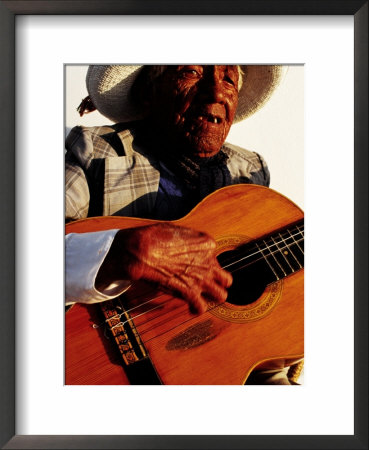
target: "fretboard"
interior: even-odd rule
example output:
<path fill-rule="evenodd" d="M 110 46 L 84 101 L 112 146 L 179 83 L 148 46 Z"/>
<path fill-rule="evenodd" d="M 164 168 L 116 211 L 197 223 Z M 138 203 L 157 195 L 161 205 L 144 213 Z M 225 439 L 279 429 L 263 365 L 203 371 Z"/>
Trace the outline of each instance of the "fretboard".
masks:
<path fill-rule="evenodd" d="M 264 266 L 264 272 L 267 276 L 268 282 L 277 281 L 303 268 L 304 266 L 304 220 L 277 231 L 272 234 L 246 244 L 231 252 L 227 252 L 227 256 L 223 258 L 221 254 L 219 258 L 221 265 L 232 273 L 248 269 L 253 265 Z"/>

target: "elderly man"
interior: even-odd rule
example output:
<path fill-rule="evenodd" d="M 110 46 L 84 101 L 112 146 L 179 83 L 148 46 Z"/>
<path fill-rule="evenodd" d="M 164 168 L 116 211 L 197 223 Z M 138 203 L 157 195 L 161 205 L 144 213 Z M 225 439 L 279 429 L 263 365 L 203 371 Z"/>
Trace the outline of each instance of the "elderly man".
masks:
<path fill-rule="evenodd" d="M 280 68 L 275 66 L 189 65 L 181 66 L 90 66 L 87 77 L 89 96 L 80 106 L 81 114 L 96 109 L 115 122 L 114 126 L 90 128 L 75 127 L 66 140 L 66 221 L 94 216 L 113 215 L 141 217 L 164 220 L 178 219 L 186 214 L 203 198 L 217 189 L 231 184 L 248 183 L 269 186 L 269 173 L 262 156 L 224 142 L 233 123 L 248 116 L 266 101 L 279 80 Z M 227 299 L 227 289 L 232 283 L 232 276 L 220 267 L 214 252 L 215 242 L 204 233 L 166 223 L 121 230 L 111 230 L 98 233 L 68 236 L 66 250 L 66 304 L 77 302 L 94 303 L 113 298 L 123 292 L 132 281 L 141 280 L 151 282 L 185 300 L 193 313 L 200 314 L 206 311 L 209 299 L 220 304 Z M 289 384 L 273 373 L 264 383 Z"/>

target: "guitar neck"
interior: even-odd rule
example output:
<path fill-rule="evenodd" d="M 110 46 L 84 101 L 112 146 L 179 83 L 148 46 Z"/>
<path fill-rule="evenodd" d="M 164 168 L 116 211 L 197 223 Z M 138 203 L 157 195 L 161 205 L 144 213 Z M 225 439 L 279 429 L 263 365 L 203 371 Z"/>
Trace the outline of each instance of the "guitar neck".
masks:
<path fill-rule="evenodd" d="M 293 224 L 288 226 L 273 233 L 248 243 L 232 251 L 231 256 L 229 252 L 218 256 L 218 258 L 222 267 L 232 273 L 240 271 L 246 271 L 251 266 L 257 264 L 265 266 L 264 272 L 268 283 L 278 281 L 296 272 L 304 267 L 304 222 L 301 220 Z"/>

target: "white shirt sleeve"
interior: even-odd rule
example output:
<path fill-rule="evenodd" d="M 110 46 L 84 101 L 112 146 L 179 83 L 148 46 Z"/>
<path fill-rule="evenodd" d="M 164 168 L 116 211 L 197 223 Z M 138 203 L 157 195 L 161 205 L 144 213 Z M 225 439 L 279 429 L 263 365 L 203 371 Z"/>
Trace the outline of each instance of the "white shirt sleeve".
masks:
<path fill-rule="evenodd" d="M 110 248 L 118 229 L 87 233 L 71 233 L 65 236 L 65 296 L 66 306 L 77 302 L 86 303 L 96 303 L 111 299 L 116 297 L 128 289 L 131 283 L 126 280 L 118 280 L 106 288 L 102 291 L 98 291 L 95 287 L 95 282 L 98 271 L 106 256 Z"/>

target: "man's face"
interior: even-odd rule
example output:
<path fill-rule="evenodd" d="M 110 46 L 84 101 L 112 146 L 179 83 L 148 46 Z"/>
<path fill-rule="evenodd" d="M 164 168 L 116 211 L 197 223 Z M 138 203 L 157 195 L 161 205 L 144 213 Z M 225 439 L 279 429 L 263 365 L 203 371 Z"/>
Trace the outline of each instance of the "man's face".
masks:
<path fill-rule="evenodd" d="M 178 151 L 202 157 L 214 156 L 220 149 L 225 140 L 233 121 L 238 102 L 238 80 L 239 76 L 237 66 L 225 66 L 191 65 L 189 66 L 170 66 L 155 82 L 152 103 L 152 119 L 159 131 L 166 139 L 169 146 L 174 145 Z"/>

